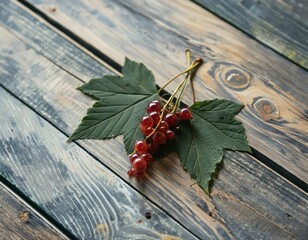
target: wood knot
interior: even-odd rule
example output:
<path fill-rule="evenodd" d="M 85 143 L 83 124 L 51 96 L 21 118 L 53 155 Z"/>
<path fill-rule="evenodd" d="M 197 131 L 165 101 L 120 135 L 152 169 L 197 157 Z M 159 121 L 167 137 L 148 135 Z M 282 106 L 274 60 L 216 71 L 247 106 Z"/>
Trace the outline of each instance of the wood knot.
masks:
<path fill-rule="evenodd" d="M 26 223 L 29 221 L 30 216 L 30 212 L 26 210 L 25 210 L 21 212 L 20 211 L 18 218 L 19 218 L 21 222 Z"/>
<path fill-rule="evenodd" d="M 249 87 L 250 83 L 251 82 L 253 77 L 251 73 L 243 68 L 237 65 L 231 63 L 223 62 L 219 62 L 214 65 L 214 70 L 213 74 L 216 80 L 217 80 L 224 83 L 227 87 L 237 91 L 241 91 L 244 90 Z"/>
<path fill-rule="evenodd" d="M 278 119 L 279 117 L 279 112 L 278 108 L 271 100 L 264 98 L 260 97 L 262 98 L 258 98 L 254 99 L 254 101 L 252 105 L 253 107 L 261 118 L 265 121 L 274 121 Z"/>
<path fill-rule="evenodd" d="M 105 224 L 98 224 L 96 227 L 96 228 L 99 232 L 104 233 L 108 231 L 108 226 Z"/>

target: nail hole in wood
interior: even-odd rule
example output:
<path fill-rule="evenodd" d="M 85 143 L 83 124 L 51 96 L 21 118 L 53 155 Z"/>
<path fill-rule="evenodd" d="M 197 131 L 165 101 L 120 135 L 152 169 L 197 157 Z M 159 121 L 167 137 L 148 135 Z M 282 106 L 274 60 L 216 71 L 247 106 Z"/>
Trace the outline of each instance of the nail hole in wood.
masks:
<path fill-rule="evenodd" d="M 293 218 L 292 215 L 291 215 L 287 213 L 287 217 L 290 219 Z"/>
<path fill-rule="evenodd" d="M 150 212 L 146 212 L 145 215 L 146 219 L 151 219 L 151 217 L 152 217 Z"/>

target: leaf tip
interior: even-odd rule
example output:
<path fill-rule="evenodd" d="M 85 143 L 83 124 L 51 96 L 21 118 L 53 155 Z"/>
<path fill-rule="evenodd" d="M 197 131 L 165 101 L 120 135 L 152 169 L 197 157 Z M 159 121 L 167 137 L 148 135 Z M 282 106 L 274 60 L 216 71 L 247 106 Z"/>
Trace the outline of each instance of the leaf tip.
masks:
<path fill-rule="evenodd" d="M 124 66 L 123 67 L 127 65 L 129 65 L 129 63 L 133 63 L 135 61 L 133 61 L 126 56 L 125 57 Z"/>
<path fill-rule="evenodd" d="M 74 133 L 70 136 L 69 137 L 66 142 L 69 143 L 70 143 L 75 140 L 76 140 Z"/>
<path fill-rule="evenodd" d="M 252 149 L 248 144 L 248 148 L 246 152 L 250 153 L 251 155 L 253 153 Z"/>

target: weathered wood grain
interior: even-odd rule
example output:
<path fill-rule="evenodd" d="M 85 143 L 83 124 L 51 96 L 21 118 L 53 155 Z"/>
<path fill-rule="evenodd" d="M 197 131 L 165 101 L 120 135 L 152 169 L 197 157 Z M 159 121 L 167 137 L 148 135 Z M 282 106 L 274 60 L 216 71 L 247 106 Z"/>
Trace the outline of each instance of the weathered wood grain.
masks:
<path fill-rule="evenodd" d="M 26 239 L 31 240 L 31 239 L 42 240 L 51 239 L 55 240 L 68 239 L 64 235 L 58 232 L 54 229 L 46 222 L 42 219 L 23 201 L 9 192 L 5 186 L 0 182 L 0 209 L 1 213 L 0 222 L 0 239 L 7 240 L 22 240 Z"/>
<path fill-rule="evenodd" d="M 190 178 L 181 168 L 178 159 L 173 155 L 159 162 L 155 162 L 149 172 L 147 180 L 141 183 L 127 178 L 126 172 L 129 166 L 128 160 L 120 137 L 116 140 L 100 141 L 81 141 L 80 144 L 123 178 L 141 191 L 149 198 L 201 238 L 222 238 L 229 239 L 234 237 L 242 239 L 248 239 L 252 236 L 259 236 L 264 239 L 269 238 L 303 239 L 306 233 L 303 229 L 307 229 L 307 195 L 248 155 L 236 153 L 228 153 L 225 160 L 226 164 L 214 184 L 212 197 L 207 196 Z M 4 40 L 0 48 L 1 56 L 0 83 L 6 88 L 28 104 L 57 127 L 67 134 L 71 133 L 93 100 L 80 93 L 76 88 L 81 82 L 65 71 L 63 66 L 71 63 L 65 62 L 59 67 L 44 57 L 50 55 L 54 48 L 48 47 L 49 42 L 59 41 L 60 37 L 45 26 L 44 34 L 49 34 L 53 37 L 45 42 L 45 48 L 39 52 L 45 56 L 36 53 L 39 46 L 31 48 L 3 29 L 1 31 Z M 26 24 L 32 27 L 32 32 L 43 24 L 32 19 Z M 63 57 L 71 51 L 72 45 L 67 48 L 60 49 Z M 18 36 L 26 36 L 22 29 L 15 23 L 14 27 L 20 30 Z M 29 17 L 24 11 L 20 11 L 19 18 Z M 83 54 L 80 50 L 76 58 L 84 58 Z M 37 31 L 38 36 L 43 31 Z M 58 46 L 68 44 L 64 43 Z"/>
<path fill-rule="evenodd" d="M 196 238 L 163 212 L 148 201 L 91 156 L 75 144 L 66 144 L 67 137 L 60 132 L 30 109 L 9 94 L 2 88 L 0 88 L 0 100 L 1 104 L 0 113 L 1 130 L 0 135 L 0 175 L 14 185 L 25 195 L 65 228 L 79 239 L 159 239 L 164 235 L 186 239 L 194 239 Z M 112 152 L 106 153 L 110 156 L 103 156 L 109 160 L 118 158 Z"/>
<path fill-rule="evenodd" d="M 24 76 L 23 80 L 23 84 L 19 85 L 13 93 L 24 101 L 63 131 L 67 133 L 72 130 L 73 126 L 70 122 L 76 124 L 81 116 L 93 100 L 80 93 L 76 89 L 81 82 L 34 51 L 12 36 L 0 26 L 0 31 L 3 37 L 0 45 L 1 53 L 5 53 L 0 58 L 1 67 L 0 80 L 0 84 L 11 90 L 16 83 L 13 79 L 20 74 Z M 129 162 L 121 138 L 118 140 L 111 140 L 99 143 L 96 141 L 83 142 L 87 147 L 87 151 L 95 151 L 95 155 L 103 162 L 116 171 L 121 170 L 121 175 L 128 180 L 126 172 L 129 167 Z M 168 173 L 164 167 L 164 171 L 158 180 L 160 188 L 154 189 L 158 186 L 145 183 L 132 183 L 143 192 L 147 187 L 147 196 L 153 200 L 151 195 L 148 191 L 154 191 L 155 195 L 155 201 L 160 200 L 159 204 L 168 211 L 172 205 L 172 211 L 176 211 L 182 203 L 167 203 L 170 201 L 168 192 L 168 188 L 172 189 L 174 186 L 170 185 L 164 189 L 160 186 L 162 180 L 161 177 L 165 177 Z M 202 213 L 205 217 L 196 220 L 190 224 L 192 228 L 195 223 L 198 223 L 197 229 L 201 228 L 201 234 L 202 238 L 207 238 L 220 239 L 221 235 L 228 236 L 228 232 L 224 226 L 209 217 L 207 213 Z M 187 222 L 186 218 L 180 210 L 176 215 L 180 216 L 180 220 Z M 26 85 L 29 89 L 25 97 L 20 91 Z M 115 190 L 123 191 L 122 186 L 114 186 Z M 162 190 L 167 191 L 167 195 L 163 197 L 160 195 Z M 134 201 L 137 207 L 142 207 L 139 202 Z M 97 174 L 90 173 L 95 179 Z M 187 187 L 193 183 L 189 180 Z M 195 219 L 193 215 L 187 219 Z M 18 58 L 13 60 L 13 54 Z M 59 90 L 59 92 L 54 92 L 54 88 Z M 31 78 L 38 80 L 32 82 Z M 184 204 L 189 205 L 189 200 Z M 75 114 L 75 108 L 79 109 Z M 177 166 L 176 170 L 180 170 L 179 166 Z M 103 179 L 98 181 L 105 182 Z M 174 197 L 172 192 L 170 196 Z M 81 100 L 77 99 L 81 96 Z M 64 139 L 61 143 L 65 143 Z M 89 211 L 94 213 L 94 210 Z M 41 86 L 39 89 L 37 85 Z M 63 118 L 62 114 L 66 117 Z M 177 177 L 175 173 L 174 177 Z"/>
<path fill-rule="evenodd" d="M 298 0 L 294 1 L 290 0 L 282 0 L 278 1 L 274 0 L 244 0 L 246 1 L 230 0 L 226 1 L 222 0 L 215 1 L 207 0 L 192 0 L 229 22 L 260 41 L 308 70 L 308 5 L 306 0 Z"/>
<path fill-rule="evenodd" d="M 256 150 L 285 169 L 305 183 L 308 183 L 307 144 L 307 111 L 308 93 L 307 72 L 267 48 L 263 46 L 214 16 L 192 2 L 179 0 L 171 1 L 141 1 L 137 0 L 127 1 L 92 1 L 74 0 L 73 2 L 56 0 L 29 0 L 33 5 L 53 20 L 67 28 L 81 39 L 121 64 L 126 56 L 146 64 L 153 71 L 159 85 L 162 85 L 165 81 L 184 69 L 186 65 L 184 54 L 186 48 L 192 49 L 193 53 L 202 57 L 206 61 L 199 71 L 195 80 L 197 100 L 220 97 L 243 103 L 246 107 L 239 116 L 246 126 L 249 142 Z M 191 104 L 191 95 L 189 91 L 184 98 L 185 103 Z M 15 33 L 20 37 L 28 30 L 23 30 Z M 176 83 L 171 83 L 167 90 L 174 89 Z M 30 28 L 25 24 L 21 23 L 22 28 Z"/>

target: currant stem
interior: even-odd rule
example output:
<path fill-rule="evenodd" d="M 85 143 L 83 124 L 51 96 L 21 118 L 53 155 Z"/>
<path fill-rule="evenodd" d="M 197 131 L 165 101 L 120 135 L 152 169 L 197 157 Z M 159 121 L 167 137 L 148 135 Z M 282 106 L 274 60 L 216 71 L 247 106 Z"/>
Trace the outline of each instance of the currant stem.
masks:
<path fill-rule="evenodd" d="M 176 112 L 176 111 L 178 107 L 182 96 L 188 80 L 189 78 L 189 72 L 185 77 L 185 78 L 182 83 L 181 86 L 182 88 L 180 93 L 172 110 L 172 113 Z"/>
<path fill-rule="evenodd" d="M 146 137 L 145 141 L 148 139 L 155 133 L 159 126 L 163 118 L 164 111 L 170 103 L 171 103 L 175 96 L 184 84 L 187 82 L 189 74 L 181 81 L 181 82 L 170 97 L 163 107 L 161 111 L 160 119 L 154 130 L 153 130 L 151 134 L 150 134 Z M 176 76 L 176 77 L 168 81 L 168 83 L 159 90 L 158 93 L 166 86 L 177 77 L 181 75 L 190 71 L 196 67 L 201 63 L 201 59 L 198 58 L 193 61 L 189 68 L 184 71 Z M 190 56 L 189 52 L 186 56 Z M 178 99 L 180 99 L 179 97 Z"/>
<path fill-rule="evenodd" d="M 147 141 L 157 130 L 161 123 L 163 119 L 164 113 L 166 109 L 173 100 L 177 93 L 178 93 L 180 89 L 181 91 L 177 100 L 171 112 L 174 113 L 178 107 L 179 104 L 187 82 L 191 77 L 191 71 L 195 69 L 202 61 L 203 60 L 199 58 L 195 59 L 191 64 L 191 54 L 189 48 L 186 52 L 186 56 L 188 63 L 189 67 L 185 70 L 181 72 L 167 82 L 164 86 L 159 89 L 157 93 L 160 94 L 161 91 L 174 80 L 180 76 L 186 73 L 187 73 L 184 79 L 182 80 L 173 93 L 166 102 L 161 110 L 160 118 L 158 123 L 152 132 L 147 136 L 146 137 L 144 141 Z M 131 157 L 135 152 L 136 154 L 136 149 L 128 156 Z"/>
<path fill-rule="evenodd" d="M 191 64 L 191 53 L 190 49 L 187 49 L 186 52 L 186 57 L 188 64 L 189 67 Z"/>
<path fill-rule="evenodd" d="M 196 59 L 190 67 L 185 70 L 182 72 L 181 72 L 167 82 L 164 86 L 159 89 L 157 93 L 159 94 L 164 88 L 177 78 L 182 75 L 188 72 L 189 72 L 199 65 L 199 64 L 201 61 L 201 59 Z"/>
<path fill-rule="evenodd" d="M 193 103 L 197 102 L 196 101 L 195 92 L 193 79 L 192 75 L 193 75 L 190 71 L 190 80 L 192 91 L 192 95 Z"/>
<path fill-rule="evenodd" d="M 188 79 L 190 79 L 191 75 L 191 72 L 188 72 L 185 78 L 187 80 L 184 83 L 184 84 L 179 95 L 172 111 L 174 113 L 177 109 L 180 103 L 180 101 L 182 96 L 187 83 Z M 189 67 L 192 63 L 191 62 L 191 53 L 189 49 L 187 49 L 186 52 L 186 57 L 188 65 Z"/>
<path fill-rule="evenodd" d="M 165 104 L 161 110 L 161 113 L 160 118 L 158 123 L 154 129 L 151 134 L 148 135 L 145 139 L 145 141 L 151 137 L 156 131 L 160 125 L 161 122 L 163 118 L 164 112 L 167 107 L 173 98 L 172 96 L 175 94 L 172 94 L 171 96 Z"/>

